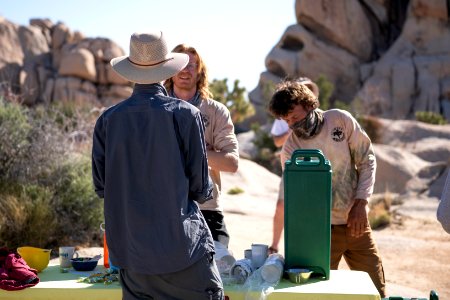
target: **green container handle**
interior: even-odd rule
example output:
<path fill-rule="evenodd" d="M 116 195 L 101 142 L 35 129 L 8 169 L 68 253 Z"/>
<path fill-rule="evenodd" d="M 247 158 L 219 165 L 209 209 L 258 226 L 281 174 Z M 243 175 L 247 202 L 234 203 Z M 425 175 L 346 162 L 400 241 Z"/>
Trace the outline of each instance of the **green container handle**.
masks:
<path fill-rule="evenodd" d="M 286 166 L 291 168 L 300 167 L 309 167 L 307 166 L 315 167 L 319 166 L 320 167 L 324 167 L 328 170 L 330 167 L 330 162 L 327 160 L 325 158 L 322 151 L 319 149 L 298 149 L 293 152 L 290 160 L 286 160 Z"/>

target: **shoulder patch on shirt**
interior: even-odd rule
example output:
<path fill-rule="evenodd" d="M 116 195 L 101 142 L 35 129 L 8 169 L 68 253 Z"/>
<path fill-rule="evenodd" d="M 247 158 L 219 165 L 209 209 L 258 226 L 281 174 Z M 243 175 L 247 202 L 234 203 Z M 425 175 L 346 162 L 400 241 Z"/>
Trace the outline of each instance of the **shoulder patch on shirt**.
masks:
<path fill-rule="evenodd" d="M 339 142 L 343 141 L 345 139 L 345 135 L 344 131 L 342 127 L 335 127 L 332 131 L 331 136 L 334 141 Z"/>
<path fill-rule="evenodd" d="M 202 120 L 206 128 L 207 127 L 208 127 L 210 123 L 209 120 L 208 116 L 205 114 L 201 113 Z"/>

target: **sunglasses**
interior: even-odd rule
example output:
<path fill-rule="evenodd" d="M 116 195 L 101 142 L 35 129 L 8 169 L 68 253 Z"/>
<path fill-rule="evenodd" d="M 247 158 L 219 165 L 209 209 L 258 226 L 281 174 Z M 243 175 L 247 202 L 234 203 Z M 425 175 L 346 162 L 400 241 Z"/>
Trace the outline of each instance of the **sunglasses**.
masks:
<path fill-rule="evenodd" d="M 184 69 L 186 69 L 190 71 L 193 71 L 197 69 L 198 64 L 194 63 L 188 63 Z"/>

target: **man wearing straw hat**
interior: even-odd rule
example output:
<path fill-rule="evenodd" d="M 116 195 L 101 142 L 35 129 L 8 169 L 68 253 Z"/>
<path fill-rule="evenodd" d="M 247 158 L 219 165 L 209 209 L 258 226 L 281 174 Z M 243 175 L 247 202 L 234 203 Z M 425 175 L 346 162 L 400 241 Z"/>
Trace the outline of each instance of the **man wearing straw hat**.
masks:
<path fill-rule="evenodd" d="M 201 203 L 212 198 L 212 186 L 208 173 L 208 164 L 204 139 L 204 127 L 199 110 L 187 102 L 169 97 L 161 82 L 175 75 L 188 64 L 189 55 L 178 53 L 169 53 L 163 33 L 158 31 L 149 33 L 133 33 L 130 42 L 130 55 L 111 59 L 112 67 L 119 75 L 135 84 L 131 97 L 106 110 L 96 122 L 93 138 L 92 160 L 93 178 L 96 192 L 104 201 L 104 210 L 108 245 L 111 262 L 120 269 L 120 278 L 124 299 L 223 299 L 223 286 L 213 258 L 214 246 L 211 234 L 196 202 Z"/>

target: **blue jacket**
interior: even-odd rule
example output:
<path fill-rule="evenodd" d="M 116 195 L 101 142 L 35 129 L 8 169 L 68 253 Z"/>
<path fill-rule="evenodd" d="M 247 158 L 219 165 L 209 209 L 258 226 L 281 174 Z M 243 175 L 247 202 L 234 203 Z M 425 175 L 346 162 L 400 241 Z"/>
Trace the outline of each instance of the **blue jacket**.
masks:
<path fill-rule="evenodd" d="M 208 174 L 208 167 L 204 137 L 204 126 L 198 109 L 184 101 L 168 97 L 165 88 L 159 84 L 136 84 L 131 97 L 106 110 L 97 120 L 93 134 L 92 167 L 93 179 L 96 193 L 104 200 L 104 210 L 108 245 L 111 262 L 118 267 L 146 274 L 161 274 L 174 272 L 188 267 L 204 256 L 206 252 L 214 252 L 213 240 L 196 202 L 202 203 L 212 197 L 212 187 Z"/>

